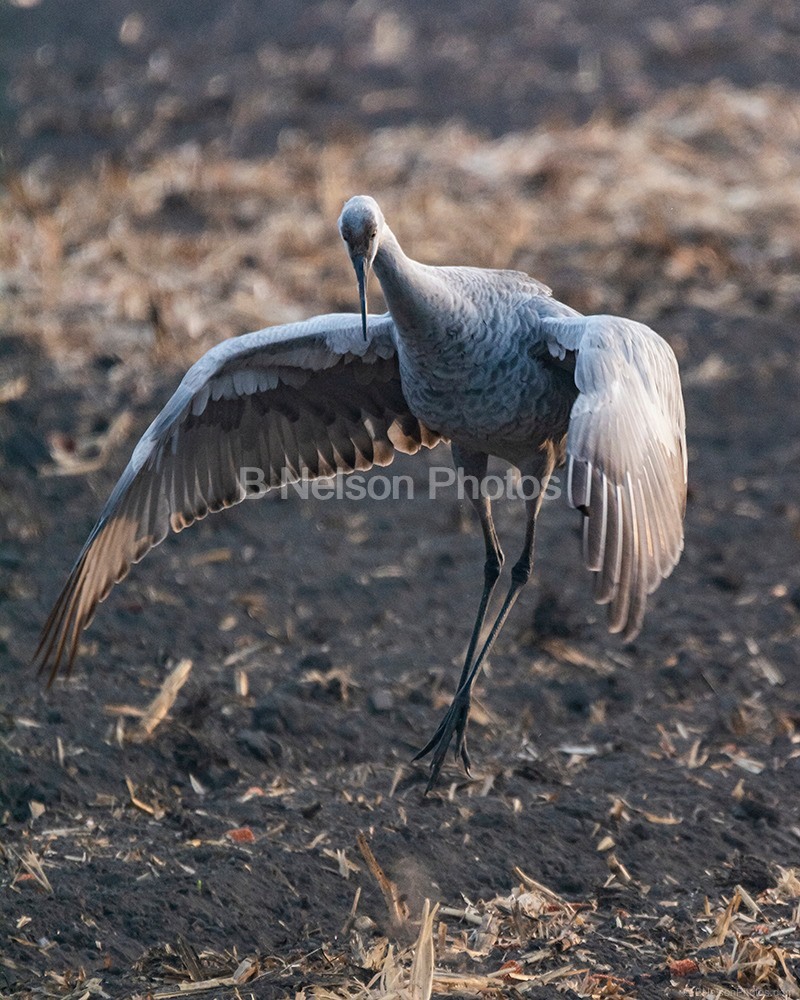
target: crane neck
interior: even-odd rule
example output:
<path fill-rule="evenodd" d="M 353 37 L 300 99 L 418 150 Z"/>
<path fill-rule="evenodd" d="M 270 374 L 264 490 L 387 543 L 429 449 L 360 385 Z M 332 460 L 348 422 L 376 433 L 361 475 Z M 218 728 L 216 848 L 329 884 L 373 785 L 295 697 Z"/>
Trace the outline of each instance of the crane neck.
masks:
<path fill-rule="evenodd" d="M 400 333 L 404 340 L 415 340 L 422 337 L 429 338 L 442 319 L 442 308 L 448 298 L 446 285 L 437 273 L 438 269 L 417 262 L 406 256 L 393 232 L 386 226 L 382 234 L 380 245 L 373 263 L 373 268 L 379 280 L 389 310 Z"/>

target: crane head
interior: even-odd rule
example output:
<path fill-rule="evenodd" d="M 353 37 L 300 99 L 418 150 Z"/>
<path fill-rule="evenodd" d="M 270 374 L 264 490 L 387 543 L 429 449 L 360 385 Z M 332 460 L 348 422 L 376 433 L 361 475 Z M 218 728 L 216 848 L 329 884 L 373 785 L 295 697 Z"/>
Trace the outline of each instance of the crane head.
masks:
<path fill-rule="evenodd" d="M 368 276 L 380 244 L 380 240 L 384 225 L 384 219 L 380 208 L 375 200 L 368 196 L 355 196 L 345 204 L 338 222 L 340 234 L 346 246 L 357 277 L 364 339 L 367 340 L 367 286 Z"/>

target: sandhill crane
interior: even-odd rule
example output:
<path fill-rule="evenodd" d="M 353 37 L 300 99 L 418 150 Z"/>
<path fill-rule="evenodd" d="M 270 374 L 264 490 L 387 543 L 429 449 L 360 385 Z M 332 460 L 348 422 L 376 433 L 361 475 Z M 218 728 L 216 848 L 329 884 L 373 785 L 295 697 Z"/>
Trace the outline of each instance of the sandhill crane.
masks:
<path fill-rule="evenodd" d="M 428 789 L 435 783 L 451 740 L 468 771 L 466 735 L 472 685 L 532 570 L 535 526 L 548 480 L 556 466 L 566 461 L 567 501 L 582 513 L 584 561 L 595 578 L 595 601 L 608 605 L 609 630 L 633 639 L 642 625 L 647 597 L 674 568 L 682 552 L 686 486 L 685 418 L 677 362 L 668 344 L 646 325 L 615 316 L 584 316 L 553 298 L 549 289 L 522 272 L 424 265 L 406 257 L 374 198 L 358 195 L 345 204 L 338 225 L 357 277 L 361 313 L 326 315 L 233 338 L 213 347 L 190 368 L 170 400 L 143 435 L 80 554 L 44 626 L 34 662 L 53 679 L 61 668 L 71 669 L 81 633 L 114 584 L 172 529 L 178 532 L 206 514 L 240 502 L 248 495 L 247 469 L 261 468 L 267 489 L 304 477 L 325 477 L 391 463 L 396 451 L 411 453 L 449 439 L 456 468 L 482 481 L 490 455 L 500 457 L 540 483 L 538 495 L 526 500 L 527 525 L 522 553 L 512 569 L 510 587 L 485 638 L 483 625 L 503 563 L 488 496 L 481 490 L 471 497 L 486 540 L 483 589 L 456 693 L 434 735 L 415 760 L 432 753 Z M 370 271 L 375 270 L 389 309 L 384 315 L 368 315 L 366 291 Z"/>

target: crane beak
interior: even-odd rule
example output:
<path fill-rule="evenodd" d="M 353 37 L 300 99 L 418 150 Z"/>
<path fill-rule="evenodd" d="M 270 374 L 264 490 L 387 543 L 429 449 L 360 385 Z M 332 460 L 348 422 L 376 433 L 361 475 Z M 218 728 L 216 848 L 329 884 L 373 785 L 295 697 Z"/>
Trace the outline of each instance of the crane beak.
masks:
<path fill-rule="evenodd" d="M 365 255 L 360 254 L 353 257 L 352 260 L 357 279 L 362 320 L 362 330 L 365 343 L 367 340 L 367 298 L 366 289 L 368 272 L 368 268 Z"/>

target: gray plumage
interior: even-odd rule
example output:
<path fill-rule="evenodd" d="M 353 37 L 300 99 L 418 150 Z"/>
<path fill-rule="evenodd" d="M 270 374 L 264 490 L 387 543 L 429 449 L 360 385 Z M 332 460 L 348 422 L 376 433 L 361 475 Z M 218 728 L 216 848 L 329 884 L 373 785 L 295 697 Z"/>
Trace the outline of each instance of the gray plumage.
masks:
<path fill-rule="evenodd" d="M 677 362 L 671 348 L 650 327 L 616 316 L 583 316 L 552 298 L 550 290 L 523 273 L 462 267 L 430 267 L 411 260 L 403 252 L 373 199 L 358 197 L 347 204 L 339 224 L 346 242 L 371 259 L 397 328 L 396 337 L 402 385 L 413 413 L 464 451 L 497 455 L 519 466 L 530 465 L 544 448 L 554 448 L 557 462 L 566 454 L 568 502 L 584 513 L 584 555 L 588 568 L 597 574 L 595 592 L 598 603 L 609 603 L 610 630 L 633 638 L 641 627 L 647 597 L 672 570 L 682 552 L 686 483 L 685 419 Z M 375 232 L 369 245 L 358 244 L 357 232 Z"/>
<path fill-rule="evenodd" d="M 669 346 L 648 327 L 616 316 L 583 316 L 552 298 L 549 289 L 521 272 L 423 265 L 406 257 L 374 200 L 360 195 L 346 204 L 338 224 L 358 277 L 362 313 L 324 316 L 239 337 L 219 344 L 193 365 L 170 400 L 142 437 L 79 557 L 45 625 L 35 659 L 53 678 L 61 666 L 72 667 L 80 635 L 115 582 L 168 533 L 246 497 L 242 468 L 263 468 L 266 485 L 390 464 L 396 451 L 411 453 L 449 438 L 456 464 L 470 474 L 485 474 L 488 455 L 499 456 L 546 483 L 555 466 L 566 460 L 567 498 L 584 517 L 584 559 L 595 576 L 595 600 L 609 605 L 609 629 L 632 639 L 641 627 L 647 597 L 672 570 L 682 550 L 686 481 L 685 422 L 677 363 Z M 512 574 L 512 588 L 479 655 L 475 657 L 487 607 L 503 561 L 487 499 L 474 501 L 487 540 L 484 593 L 454 705 L 427 750 L 436 747 L 431 784 L 454 731 L 467 765 L 465 733 L 471 683 L 531 570 L 534 528 L 542 497 L 528 503 L 529 525 L 525 549 Z M 390 311 L 382 316 L 366 316 L 366 287 L 370 268 L 377 274 Z"/>

